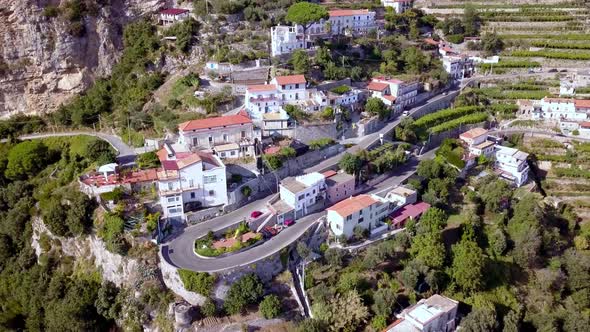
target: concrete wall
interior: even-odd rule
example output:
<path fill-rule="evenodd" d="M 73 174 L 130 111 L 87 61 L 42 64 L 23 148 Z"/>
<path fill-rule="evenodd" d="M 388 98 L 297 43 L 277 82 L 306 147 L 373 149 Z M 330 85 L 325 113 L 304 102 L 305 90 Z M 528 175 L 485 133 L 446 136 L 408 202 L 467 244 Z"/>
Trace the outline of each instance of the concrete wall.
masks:
<path fill-rule="evenodd" d="M 293 138 L 295 138 L 305 143 L 320 138 L 326 138 L 338 139 L 339 132 L 337 129 L 336 123 L 330 122 L 329 123 L 317 124 L 298 125 L 294 130 Z"/>

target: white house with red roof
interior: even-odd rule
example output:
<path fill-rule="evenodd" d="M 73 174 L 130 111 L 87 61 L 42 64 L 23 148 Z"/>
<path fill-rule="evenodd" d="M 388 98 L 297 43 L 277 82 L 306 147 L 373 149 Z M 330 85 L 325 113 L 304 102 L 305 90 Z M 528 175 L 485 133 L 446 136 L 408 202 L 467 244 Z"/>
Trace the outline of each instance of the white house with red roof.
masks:
<path fill-rule="evenodd" d="M 328 99 L 326 95 L 314 89 L 308 89 L 306 80 L 304 75 L 289 75 L 274 77 L 269 84 L 259 85 L 251 85 L 247 87 L 245 99 L 245 107 L 250 117 L 254 120 L 261 121 L 264 114 L 281 112 L 284 106 L 288 104 L 300 106 L 304 111 L 316 111 L 328 105 Z"/>
<path fill-rule="evenodd" d="M 390 7 L 398 14 L 400 14 L 412 8 L 414 3 L 414 0 L 381 0 L 381 2 L 385 8 Z"/>
<path fill-rule="evenodd" d="M 369 195 L 363 194 L 356 196 L 350 197 L 341 201 L 327 209 L 327 218 L 331 231 L 338 237 L 343 236 L 349 239 L 354 233 L 354 229 L 357 227 L 368 230 L 374 233 L 387 229 L 387 225 L 383 224 L 383 220 L 386 218 L 390 211 L 390 203 L 376 195 Z"/>
<path fill-rule="evenodd" d="M 419 82 L 405 82 L 397 79 L 382 77 L 376 77 L 368 84 L 367 88 L 371 94 L 371 97 L 376 97 L 381 99 L 388 106 L 393 107 L 396 112 L 403 110 L 404 108 L 412 105 L 416 102 L 416 98 L 420 84 Z"/>
<path fill-rule="evenodd" d="M 186 9 L 176 8 L 170 8 L 166 9 L 159 10 L 159 23 L 163 25 L 168 25 L 176 23 L 188 19 L 190 15 L 190 11 Z"/>
<path fill-rule="evenodd" d="M 254 129 L 252 121 L 244 110 L 234 115 L 215 117 L 184 122 L 179 125 L 179 136 L 178 143 L 190 149 L 197 150 L 203 150 L 217 154 L 221 158 L 235 158 L 255 155 L 254 145 L 257 138 L 260 139 L 260 132 Z"/>
<path fill-rule="evenodd" d="M 203 207 L 220 206 L 228 203 L 225 166 L 219 157 L 212 154 L 201 152 L 177 152 L 167 144 L 157 153 L 162 166 L 157 172 L 158 192 L 164 217 L 184 219 L 184 214 L 188 203 Z"/>
<path fill-rule="evenodd" d="M 308 49 L 316 38 L 325 38 L 334 35 L 339 35 L 343 34 L 350 35 L 355 35 L 364 34 L 377 27 L 375 21 L 375 12 L 364 9 L 338 9 L 334 10 L 330 10 L 328 20 L 321 20 L 313 24 L 307 29 L 305 39 L 302 26 L 296 25 L 292 27 L 288 26 L 277 26 L 271 28 L 271 56 L 277 56 L 290 53 L 297 49 Z"/>
<path fill-rule="evenodd" d="M 540 100 L 540 111 L 533 113 L 532 118 L 536 120 L 571 121 L 586 121 L 588 118 L 588 113 L 590 110 L 590 100 L 585 100 L 566 98 L 554 98 L 546 97 Z"/>

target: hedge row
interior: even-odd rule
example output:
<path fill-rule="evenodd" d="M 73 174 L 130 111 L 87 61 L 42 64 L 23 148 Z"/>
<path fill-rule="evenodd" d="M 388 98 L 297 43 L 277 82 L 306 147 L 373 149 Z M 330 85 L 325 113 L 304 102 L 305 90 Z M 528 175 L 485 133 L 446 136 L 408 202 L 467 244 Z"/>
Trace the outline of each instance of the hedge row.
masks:
<path fill-rule="evenodd" d="M 517 111 L 518 109 L 518 105 L 514 104 L 494 104 L 491 106 L 491 110 L 496 113 L 513 113 Z"/>
<path fill-rule="evenodd" d="M 479 112 L 477 113 L 471 114 L 449 121 L 440 124 L 436 126 L 432 127 L 428 130 L 430 133 L 435 134 L 451 130 L 460 126 L 461 125 L 473 124 L 486 121 L 489 115 L 485 112 Z"/>
<path fill-rule="evenodd" d="M 530 91 L 526 90 L 514 91 L 507 91 L 503 89 L 495 87 L 496 88 L 484 88 L 475 91 L 480 94 L 490 98 L 502 100 L 505 99 L 541 99 L 546 96 L 550 95 L 550 93 L 546 91 L 542 90 L 538 90 Z"/>
<path fill-rule="evenodd" d="M 481 63 L 480 68 L 484 69 L 497 68 L 526 68 L 541 67 L 540 63 L 535 61 L 521 60 L 510 60 L 508 61 L 500 61 L 499 63 L 495 64 L 482 64 Z"/>
<path fill-rule="evenodd" d="M 558 168 L 552 168 L 552 172 L 558 177 L 566 177 L 579 178 L 583 178 L 590 179 L 590 171 L 584 170 L 577 168 L 571 167 L 573 168 L 562 168 L 556 167 Z"/>
<path fill-rule="evenodd" d="M 590 43 L 572 43 L 553 41 L 533 41 L 532 40 L 531 45 L 537 47 L 551 48 L 564 49 L 590 49 Z"/>
<path fill-rule="evenodd" d="M 573 21 L 577 19 L 575 17 L 567 16 L 495 16 L 497 17 L 486 18 L 485 21 L 490 22 L 560 22 Z"/>
<path fill-rule="evenodd" d="M 428 114 L 418 119 L 414 123 L 415 128 L 428 128 L 450 120 L 458 118 L 473 113 L 478 112 L 483 110 L 483 107 L 477 106 L 464 106 L 466 107 L 451 108 L 442 110 L 434 113 Z"/>
<path fill-rule="evenodd" d="M 518 50 L 510 53 L 511 56 L 520 57 L 541 57 L 555 59 L 578 60 L 590 60 L 590 53 L 575 53 L 563 51 L 564 52 L 554 51 L 530 51 Z"/>
<path fill-rule="evenodd" d="M 503 16 L 509 17 L 512 16 L 569 16 L 569 13 L 565 11 L 558 11 L 536 10 L 521 10 L 517 11 L 510 12 L 504 11 L 487 11 L 479 13 L 480 17 L 485 19 L 494 17 Z"/>
<path fill-rule="evenodd" d="M 506 39 L 538 39 L 561 40 L 590 40 L 590 34 L 505 34 L 500 37 Z"/>

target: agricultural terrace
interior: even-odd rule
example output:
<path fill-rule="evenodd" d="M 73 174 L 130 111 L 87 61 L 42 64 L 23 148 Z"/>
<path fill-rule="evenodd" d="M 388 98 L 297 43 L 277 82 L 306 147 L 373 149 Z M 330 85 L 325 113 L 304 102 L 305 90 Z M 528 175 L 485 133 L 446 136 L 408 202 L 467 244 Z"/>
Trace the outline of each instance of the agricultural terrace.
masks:
<path fill-rule="evenodd" d="M 548 196 L 554 197 L 560 201 L 564 201 L 573 207 L 578 215 L 585 220 L 590 220 L 590 143 L 586 143 L 574 141 L 565 144 L 554 140 L 531 137 L 525 137 L 518 135 L 515 140 L 519 148 L 533 155 L 537 162 L 537 166 L 542 176 L 541 180 L 542 186 Z"/>

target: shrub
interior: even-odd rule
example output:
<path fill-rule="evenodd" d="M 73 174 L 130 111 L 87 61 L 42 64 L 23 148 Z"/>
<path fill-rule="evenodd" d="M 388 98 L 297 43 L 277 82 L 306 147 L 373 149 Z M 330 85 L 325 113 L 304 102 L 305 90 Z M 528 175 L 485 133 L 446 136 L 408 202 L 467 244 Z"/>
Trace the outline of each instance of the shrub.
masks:
<path fill-rule="evenodd" d="M 158 222 L 160 217 L 160 212 L 157 212 L 153 214 L 148 214 L 146 218 L 147 228 L 148 232 L 152 233 L 153 232 L 157 229 Z"/>
<path fill-rule="evenodd" d="M 200 308 L 200 311 L 203 316 L 207 317 L 211 317 L 215 316 L 217 312 L 217 308 L 214 302 L 209 298 L 208 297 Z"/>
<path fill-rule="evenodd" d="M 249 198 L 252 192 L 252 189 L 248 186 L 243 186 L 240 190 L 242 194 L 243 195 L 248 198 L 248 196 Z"/>
<path fill-rule="evenodd" d="M 331 92 L 341 95 L 351 91 L 351 89 L 350 87 L 345 85 L 343 85 L 330 89 Z"/>
<path fill-rule="evenodd" d="M 110 192 L 106 192 L 99 195 L 103 201 L 112 201 L 116 203 L 122 199 L 125 193 L 124 189 L 123 188 L 119 186 L 114 189 Z"/>
<path fill-rule="evenodd" d="M 269 319 L 275 318 L 279 316 L 281 312 L 281 303 L 279 298 L 276 295 L 272 294 L 271 295 L 265 296 L 259 305 L 259 309 L 261 313 L 264 318 Z"/>
<path fill-rule="evenodd" d="M 429 131 L 434 134 L 450 130 L 459 127 L 460 125 L 473 124 L 483 122 L 487 120 L 488 114 L 484 112 L 480 112 L 478 113 L 472 114 L 461 117 L 430 128 Z"/>
<path fill-rule="evenodd" d="M 308 144 L 311 150 L 319 150 L 324 148 L 335 143 L 334 139 L 328 138 L 319 138 L 321 139 L 317 139 L 309 141 Z"/>
<path fill-rule="evenodd" d="M 464 35 L 462 34 L 456 34 L 454 35 L 450 35 L 446 36 L 447 41 L 452 42 L 450 43 L 458 44 L 463 43 L 464 39 Z"/>
<path fill-rule="evenodd" d="M 246 305 L 255 303 L 259 300 L 263 293 L 263 286 L 258 276 L 254 274 L 249 274 L 232 284 L 227 294 L 224 305 L 224 308 L 228 314 L 237 314 L 243 311 Z"/>
<path fill-rule="evenodd" d="M 184 286 L 187 290 L 199 293 L 199 294 L 207 296 L 211 291 L 216 279 L 213 275 L 203 272 L 196 272 L 184 269 L 179 269 L 178 271 Z"/>
<path fill-rule="evenodd" d="M 54 18 L 52 17 L 57 17 L 60 13 L 59 7 L 53 5 L 49 5 L 43 8 L 43 16 Z"/>
<path fill-rule="evenodd" d="M 142 169 L 157 168 L 160 164 L 160 162 L 158 157 L 156 153 L 152 151 L 153 152 L 149 152 L 138 155 L 136 161 L 137 165 Z"/>
<path fill-rule="evenodd" d="M 553 59 L 578 60 L 590 60 L 590 53 L 576 53 L 564 51 L 535 51 L 517 50 L 511 52 L 509 56 L 520 57 L 541 57 Z"/>

